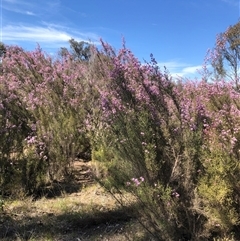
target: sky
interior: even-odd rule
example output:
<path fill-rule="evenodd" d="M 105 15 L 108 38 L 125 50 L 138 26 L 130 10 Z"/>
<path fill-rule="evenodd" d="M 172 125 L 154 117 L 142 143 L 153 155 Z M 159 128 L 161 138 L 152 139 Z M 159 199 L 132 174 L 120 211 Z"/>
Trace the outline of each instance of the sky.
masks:
<path fill-rule="evenodd" d="M 38 43 L 44 51 L 50 54 L 54 54 L 62 47 L 69 47 L 68 41 L 72 38 L 78 41 L 89 41 L 96 45 L 100 44 L 100 38 L 107 42 L 117 50 L 122 47 L 122 39 L 125 39 L 126 45 L 141 62 L 150 61 L 150 55 L 152 52 L 160 67 L 166 66 L 171 75 L 180 77 L 193 79 L 199 77 L 198 73 L 203 63 L 208 49 L 213 48 L 215 43 L 216 35 L 224 31 L 231 25 L 236 24 L 240 16 L 240 11 L 239 0 L 135 0 L 48 0 L 1 0 L 1 9 L 0 24 L 1 30 L 0 40 L 7 45 L 17 45 L 22 47 L 27 50 L 34 50 Z"/>

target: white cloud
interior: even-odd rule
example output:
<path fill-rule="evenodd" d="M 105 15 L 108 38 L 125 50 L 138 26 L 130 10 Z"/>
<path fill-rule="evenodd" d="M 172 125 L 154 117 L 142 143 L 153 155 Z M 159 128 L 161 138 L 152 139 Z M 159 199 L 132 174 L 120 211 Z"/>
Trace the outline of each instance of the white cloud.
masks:
<path fill-rule="evenodd" d="M 196 74 L 201 68 L 202 70 L 202 66 L 200 65 L 195 66 L 187 67 L 183 68 L 182 72 L 188 74 Z"/>
<path fill-rule="evenodd" d="M 39 11 L 39 6 L 35 4 L 35 5 L 31 2 L 16 0 L 1 0 L 3 1 L 1 7 L 3 10 L 7 10 L 7 11 L 16 13 L 26 15 L 32 16 L 36 16 L 38 14 L 35 14 L 35 10 L 38 11 Z"/>
<path fill-rule="evenodd" d="M 60 0 L 45 0 L 43 5 L 40 1 L 18 0 L 3 0 L 3 10 L 7 10 L 3 14 L 3 26 L 1 26 L 2 41 L 7 44 L 16 44 L 28 49 L 39 43 L 42 48 L 53 51 L 62 47 L 68 47 L 69 45 L 68 41 L 73 38 L 77 41 L 83 41 L 90 42 L 98 46 L 100 37 L 96 34 L 92 32 L 83 31 L 74 29 L 68 26 L 75 26 L 71 22 L 67 22 L 62 15 L 63 8 L 62 8 Z M 56 19 L 54 23 L 43 22 L 47 19 Z M 15 14 L 5 14 L 10 11 Z M 26 15 L 23 17 L 18 14 Z M 15 17 L 8 17 L 13 16 Z"/>
<path fill-rule="evenodd" d="M 167 62 L 159 62 L 158 64 L 161 69 L 165 66 L 169 72 L 172 77 L 177 78 L 195 78 L 199 77 L 199 70 L 203 69 L 201 65 L 192 65 L 184 63 L 177 61 L 169 61 Z"/>
<path fill-rule="evenodd" d="M 158 66 L 161 68 L 166 67 L 169 72 L 175 72 L 177 70 L 182 68 L 186 66 L 186 64 L 176 61 L 168 61 L 164 62 L 158 62 Z"/>
<path fill-rule="evenodd" d="M 29 15 L 34 16 L 35 14 L 34 13 L 30 11 L 26 11 L 26 14 Z"/>
<path fill-rule="evenodd" d="M 3 28 L 3 39 L 9 41 L 28 41 L 49 42 L 57 42 L 67 41 L 72 37 L 66 33 L 53 28 L 46 28 L 37 26 L 29 27 L 31 26 L 13 25 L 8 25 Z"/>
<path fill-rule="evenodd" d="M 8 25 L 4 27 L 3 28 L 3 37 L 5 40 L 12 41 L 10 40 L 17 41 L 29 41 L 50 42 L 62 42 L 67 41 L 71 38 L 76 38 L 74 39 L 81 41 L 81 40 L 88 41 L 91 37 L 93 41 L 95 41 L 100 38 L 95 34 L 93 33 L 86 34 L 88 33 L 81 33 L 75 32 L 75 36 L 69 32 L 63 30 L 53 26 L 54 27 L 48 26 L 44 27 L 40 26 L 34 26 L 14 25 Z"/>
<path fill-rule="evenodd" d="M 239 5 L 239 1 L 237 0 L 221 0 L 221 1 L 233 6 L 238 6 Z"/>
<path fill-rule="evenodd" d="M 11 8 L 8 8 L 11 6 L 13 11 L 15 11 L 16 8 L 31 7 L 33 7 L 34 6 L 31 1 L 29 3 L 29 1 L 13 0 L 2 0 L 2 6 L 5 10 L 6 7 L 8 10 L 11 10 Z"/>
<path fill-rule="evenodd" d="M 54 12 L 59 12 L 60 2 L 59 0 L 45 0 L 44 3 L 41 1 L 18 0 L 2 0 L 2 9 L 7 11 L 25 15 L 38 16 L 42 15 L 41 16 L 54 14 Z"/>
<path fill-rule="evenodd" d="M 3 2 L 12 3 L 17 3 L 19 1 L 15 0 L 2 0 Z"/>
<path fill-rule="evenodd" d="M 21 9 L 17 7 L 8 6 L 4 6 L 3 8 L 8 11 L 9 11 L 22 14 L 25 15 L 33 15 L 31 16 L 37 15 L 31 11 Z"/>
<path fill-rule="evenodd" d="M 93 33 L 83 33 L 71 30 L 71 29 L 58 26 L 54 24 L 46 24 L 39 26 L 19 25 L 15 24 L 16 25 L 8 25 L 3 27 L 2 34 L 3 42 L 9 44 L 18 44 L 23 47 L 26 46 L 35 45 L 38 43 L 44 48 L 58 49 L 59 47 L 70 46 L 68 42 L 72 37 L 77 41 L 84 41 L 89 42 L 90 40 L 92 44 L 98 45 L 99 36 Z"/>

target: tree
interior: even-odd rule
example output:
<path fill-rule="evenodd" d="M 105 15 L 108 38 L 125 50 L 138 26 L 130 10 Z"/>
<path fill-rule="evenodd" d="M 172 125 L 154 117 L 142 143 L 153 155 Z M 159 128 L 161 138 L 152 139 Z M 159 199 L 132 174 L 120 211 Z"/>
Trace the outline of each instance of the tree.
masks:
<path fill-rule="evenodd" d="M 216 39 L 215 48 L 211 51 L 210 52 L 210 58 L 209 58 L 215 74 L 218 79 L 221 78 L 226 77 L 229 79 L 234 81 L 237 88 L 238 88 L 239 84 L 239 78 L 240 44 L 240 20 L 238 23 L 234 25 L 229 27 L 225 32 L 218 35 Z"/>
<path fill-rule="evenodd" d="M 0 42 L 0 73 L 2 73 L 2 60 L 6 52 L 6 45 L 5 47 L 4 43 Z"/>
<path fill-rule="evenodd" d="M 75 60 L 85 61 L 89 61 L 89 60 L 91 56 L 91 44 L 87 43 L 89 42 L 81 41 L 79 42 L 75 40 L 73 38 L 69 40 L 70 46 L 70 52 L 67 48 L 63 47 L 61 48 L 60 53 L 59 51 L 60 56 L 65 56 L 68 54 L 72 55 Z"/>
<path fill-rule="evenodd" d="M 6 45 L 5 47 L 4 43 L 0 42 L 0 58 L 2 58 L 6 52 Z"/>

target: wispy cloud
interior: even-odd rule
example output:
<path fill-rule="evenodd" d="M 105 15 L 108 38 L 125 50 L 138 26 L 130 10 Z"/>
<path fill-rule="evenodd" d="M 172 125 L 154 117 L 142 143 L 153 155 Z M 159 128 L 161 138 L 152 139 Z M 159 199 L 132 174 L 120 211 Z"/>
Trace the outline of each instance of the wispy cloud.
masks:
<path fill-rule="evenodd" d="M 96 33 L 78 30 L 72 27 L 75 25 L 68 21 L 62 16 L 64 9 L 61 5 L 61 0 L 45 0 L 43 5 L 40 1 L 18 0 L 3 0 L 3 8 L 6 18 L 2 18 L 4 23 L 1 30 L 3 42 L 7 44 L 16 44 L 28 48 L 35 46 L 37 42 L 44 48 L 58 49 L 60 47 L 68 46 L 68 42 L 72 37 L 77 41 L 86 41 L 98 45 L 100 37 Z M 13 14 L 6 14 L 10 12 Z"/>
<path fill-rule="evenodd" d="M 86 34 L 88 33 L 82 33 L 74 31 L 70 29 L 66 29 L 60 28 L 55 24 L 46 26 L 42 25 L 43 26 L 36 26 L 22 25 L 8 25 L 3 28 L 3 41 L 10 43 L 15 43 L 24 42 L 25 46 L 28 43 L 34 44 L 38 43 L 42 46 L 54 47 L 57 48 L 65 46 L 72 37 L 77 41 L 90 41 L 94 44 L 98 44 L 99 37 L 93 33 Z"/>
<path fill-rule="evenodd" d="M 8 25 L 3 28 L 3 36 L 4 40 L 11 41 L 32 41 L 47 42 L 66 41 L 70 39 L 70 35 L 67 34 L 56 29 L 50 28 L 45 28 L 37 26 L 29 27 L 31 26 L 12 25 Z"/>
<path fill-rule="evenodd" d="M 23 10 L 18 8 L 14 8 L 9 6 L 4 6 L 4 9 L 9 11 L 25 15 L 36 16 L 37 14 L 36 15 L 33 11 Z"/>
<path fill-rule="evenodd" d="M 237 0 L 222 0 L 220 1 L 224 2 L 228 4 L 236 7 L 237 6 L 239 6 L 239 1 Z"/>
<path fill-rule="evenodd" d="M 34 14 L 34 13 L 30 11 L 26 11 L 26 14 L 29 15 L 33 16 L 37 14 Z"/>
<path fill-rule="evenodd" d="M 27 15 L 35 15 L 42 16 L 47 15 L 45 14 L 51 15 L 59 11 L 60 11 L 60 7 L 61 5 L 59 0 L 45 0 L 43 4 L 43 1 L 39 1 L 19 0 L 2 0 L 2 9 L 7 11 L 10 12 Z"/>
<path fill-rule="evenodd" d="M 12 3 L 16 3 L 20 1 L 18 0 L 2 0 L 2 2 Z"/>
<path fill-rule="evenodd" d="M 199 77 L 199 70 L 203 69 L 202 68 L 202 65 L 192 65 L 184 63 L 177 61 L 171 61 L 167 62 L 159 62 L 158 64 L 161 69 L 163 69 L 163 67 L 166 67 L 172 77 L 177 78 L 195 78 Z"/>
<path fill-rule="evenodd" d="M 3 9 L 8 9 L 6 10 L 12 11 L 10 10 L 15 11 L 17 7 L 18 8 L 22 9 L 28 7 L 34 7 L 34 5 L 31 1 L 21 0 L 2 0 L 2 5 Z M 11 5 L 11 9 L 10 7 Z"/>
<path fill-rule="evenodd" d="M 3 10 L 7 10 L 6 11 L 15 13 L 25 15 L 34 16 L 38 15 L 36 13 L 39 10 L 37 5 L 36 4 L 34 5 L 31 1 L 13 0 L 2 0 L 2 6 L 1 6 Z M 35 11 L 36 9 L 36 12 Z"/>
<path fill-rule="evenodd" d="M 182 71 L 183 74 L 194 74 L 198 73 L 199 70 L 202 69 L 202 65 L 198 65 L 196 66 L 192 66 L 183 68 Z"/>

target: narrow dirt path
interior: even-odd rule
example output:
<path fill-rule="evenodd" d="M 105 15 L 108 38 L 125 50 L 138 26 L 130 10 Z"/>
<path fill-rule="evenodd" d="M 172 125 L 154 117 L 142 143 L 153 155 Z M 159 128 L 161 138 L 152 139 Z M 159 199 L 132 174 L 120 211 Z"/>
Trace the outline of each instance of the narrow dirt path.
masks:
<path fill-rule="evenodd" d="M 7 241 L 17 240 L 20 241 L 24 240 L 53 241 L 99 241 L 97 240 L 120 241 L 134 240 L 142 233 L 142 229 L 135 219 L 131 215 L 134 203 L 128 207 L 122 208 L 116 201 L 107 191 L 94 181 L 91 162 L 87 162 L 75 161 L 73 170 L 74 178 L 70 184 L 66 180 L 55 184 L 44 197 L 33 201 L 31 197 L 28 197 L 23 200 L 13 200 L 6 202 L 3 212 L 0 212 L 0 240 Z"/>

